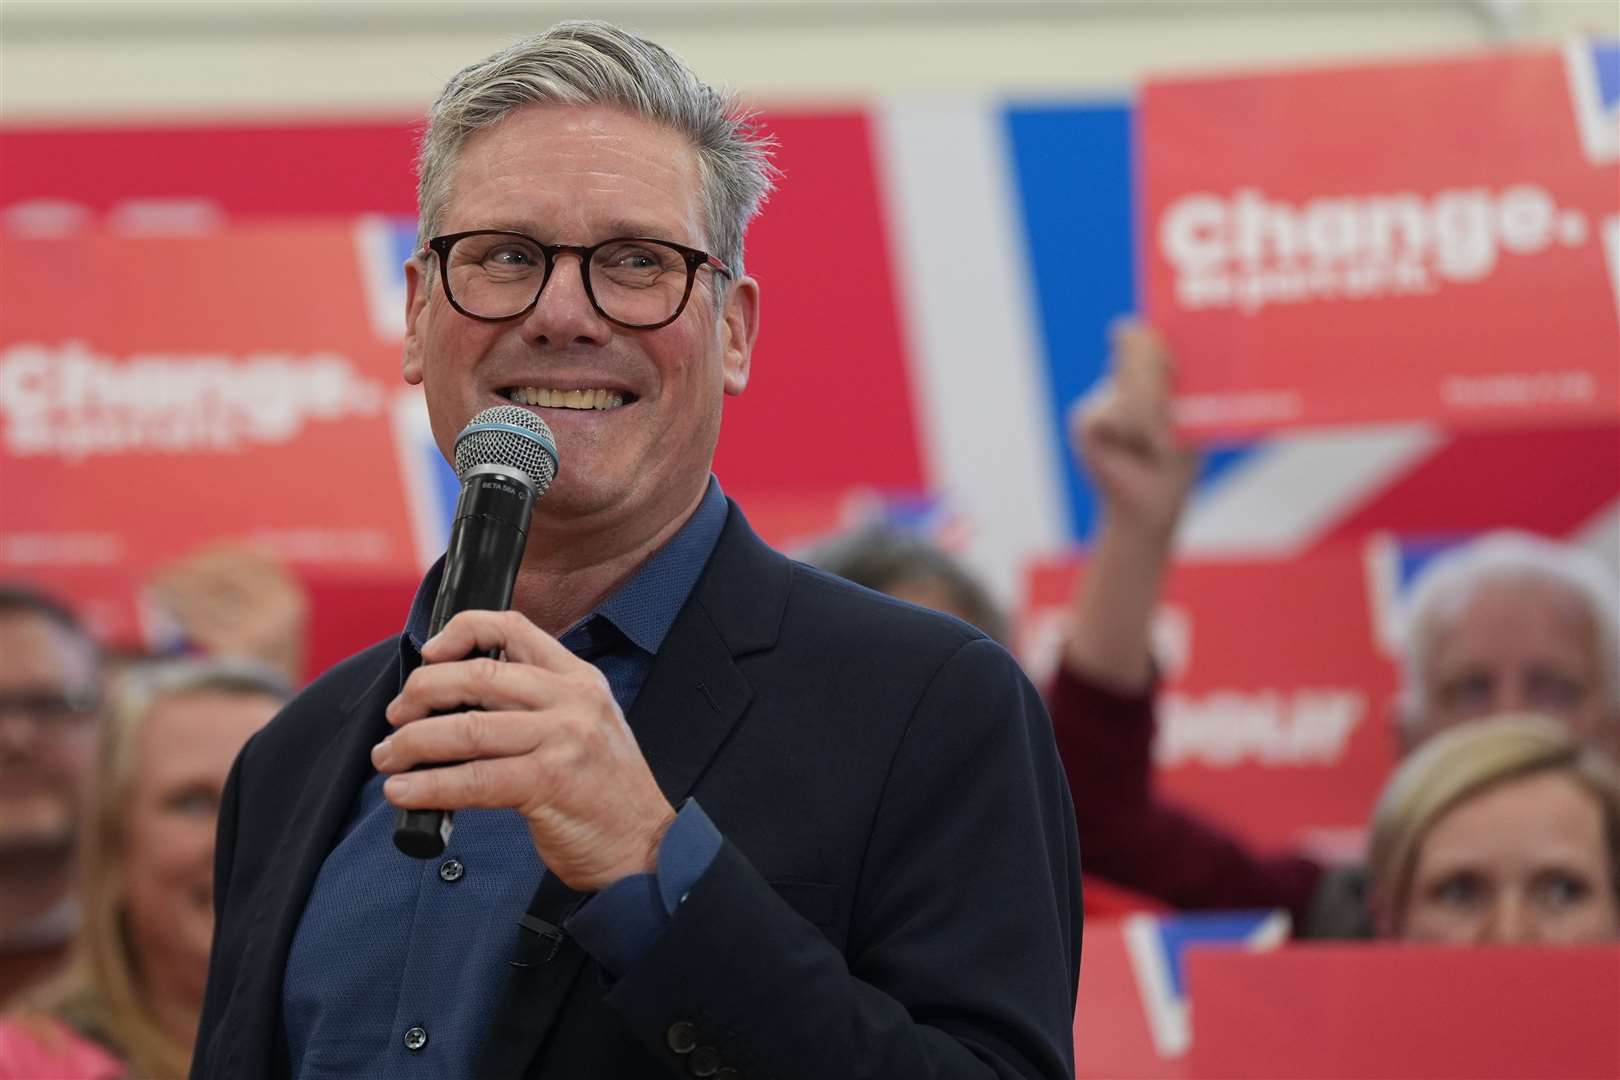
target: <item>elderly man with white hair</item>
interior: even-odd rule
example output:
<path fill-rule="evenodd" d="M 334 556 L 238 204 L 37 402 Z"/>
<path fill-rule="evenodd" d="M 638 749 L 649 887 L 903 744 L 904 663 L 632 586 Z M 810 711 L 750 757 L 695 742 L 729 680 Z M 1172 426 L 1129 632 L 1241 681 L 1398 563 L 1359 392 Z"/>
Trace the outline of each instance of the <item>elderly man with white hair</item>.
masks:
<path fill-rule="evenodd" d="M 1518 532 L 1498 532 L 1436 558 L 1415 582 L 1406 608 L 1400 731 L 1406 750 L 1438 731 L 1464 721 L 1500 713 L 1533 712 L 1559 717 L 1579 740 L 1598 746 L 1612 757 L 1620 756 L 1620 617 L 1617 613 L 1617 583 L 1594 556 L 1579 548 Z"/>

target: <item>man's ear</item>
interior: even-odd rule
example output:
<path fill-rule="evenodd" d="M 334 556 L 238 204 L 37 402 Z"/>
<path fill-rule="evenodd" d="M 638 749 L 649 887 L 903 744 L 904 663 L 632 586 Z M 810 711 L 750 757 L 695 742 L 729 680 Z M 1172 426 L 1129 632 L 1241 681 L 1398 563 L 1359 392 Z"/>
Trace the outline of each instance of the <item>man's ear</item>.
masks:
<path fill-rule="evenodd" d="M 751 277 L 743 277 L 730 287 L 725 303 L 720 330 L 723 353 L 724 387 L 726 394 L 735 396 L 742 393 L 747 384 L 751 368 L 751 354 L 758 330 L 759 308 L 759 286 Z"/>
<path fill-rule="evenodd" d="M 402 353 L 402 373 L 405 383 L 412 385 L 420 385 L 424 379 L 425 316 L 432 283 L 421 258 L 414 254 L 404 262 L 406 285 L 405 335 Z"/>

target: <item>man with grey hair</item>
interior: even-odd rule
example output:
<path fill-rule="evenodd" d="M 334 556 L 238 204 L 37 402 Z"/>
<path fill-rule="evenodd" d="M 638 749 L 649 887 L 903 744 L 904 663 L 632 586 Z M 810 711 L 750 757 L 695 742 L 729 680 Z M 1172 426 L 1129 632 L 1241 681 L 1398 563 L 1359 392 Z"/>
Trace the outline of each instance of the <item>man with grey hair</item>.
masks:
<path fill-rule="evenodd" d="M 1620 583 L 1590 552 L 1522 532 L 1497 532 L 1435 558 L 1415 582 L 1404 611 L 1400 732 L 1405 749 L 1458 722 L 1501 713 L 1534 712 L 1561 718 L 1576 737 L 1620 760 Z"/>
<path fill-rule="evenodd" d="M 724 398 L 747 386 L 761 289 L 743 271 L 743 232 L 771 183 L 767 141 L 663 48 L 603 23 L 565 23 L 459 72 L 433 107 L 420 161 L 421 250 L 409 260 L 404 379 L 421 386 L 441 451 L 480 410 L 513 402 L 542 414 L 555 435 L 562 469 L 534 516 L 510 612 L 465 611 L 429 640 L 426 631 L 443 564 L 428 573 L 401 633 L 319 678 L 241 753 L 223 801 L 216 869 L 217 936 L 193 1076 L 244 1080 L 261 1077 L 1040 1077 L 1070 1076 L 1081 913 L 1073 811 L 1040 699 L 1002 648 L 967 626 L 871 594 L 784 558 L 760 543 L 710 472 Z M 389 842 L 395 807 L 455 809 L 458 823 L 441 858 L 413 861 Z"/>

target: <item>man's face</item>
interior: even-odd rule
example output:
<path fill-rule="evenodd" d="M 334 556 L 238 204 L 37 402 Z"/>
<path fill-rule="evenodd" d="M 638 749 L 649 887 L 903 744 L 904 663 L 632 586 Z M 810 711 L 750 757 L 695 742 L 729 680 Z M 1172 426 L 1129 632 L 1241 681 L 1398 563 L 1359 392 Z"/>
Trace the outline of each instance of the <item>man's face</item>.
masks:
<path fill-rule="evenodd" d="M 1566 586 L 1535 579 L 1494 581 L 1477 589 L 1457 611 L 1430 629 L 1432 644 L 1425 672 L 1420 733 L 1425 737 L 1459 722 L 1502 713 L 1535 712 L 1563 720 L 1577 737 L 1614 752 L 1620 728 L 1610 688 L 1605 685 L 1595 624 L 1581 597 Z"/>
<path fill-rule="evenodd" d="M 96 693 L 95 659 L 87 645 L 44 616 L 31 613 L 0 614 L 0 859 L 65 857 L 70 854 L 79 819 L 81 799 L 92 767 L 96 732 L 95 714 L 84 709 Z"/>
<path fill-rule="evenodd" d="M 408 263 L 407 334 L 403 368 L 406 381 L 423 385 L 435 439 L 449 457 L 457 434 L 476 413 L 511 402 L 513 390 L 607 391 L 623 398 L 622 406 L 605 409 L 528 405 L 554 432 L 560 459 L 559 476 L 540 506 L 540 518 L 606 527 L 636 518 L 645 526 L 670 522 L 696 502 L 705 484 L 720 426 L 723 395 L 740 393 L 746 385 L 757 310 L 757 287 L 748 279 L 733 284 L 717 317 L 712 292 L 725 283 L 710 270 L 699 270 L 690 300 L 676 322 L 655 330 L 626 330 L 600 317 L 584 292 L 578 258 L 562 255 L 536 306 L 526 316 L 501 323 L 478 322 L 455 311 L 444 296 L 436 265 Z M 708 250 L 696 152 L 685 138 L 639 118 L 601 107 L 529 105 L 469 138 L 461 151 L 439 234 L 489 228 L 522 232 L 544 243 L 591 244 L 616 236 L 641 235 Z"/>

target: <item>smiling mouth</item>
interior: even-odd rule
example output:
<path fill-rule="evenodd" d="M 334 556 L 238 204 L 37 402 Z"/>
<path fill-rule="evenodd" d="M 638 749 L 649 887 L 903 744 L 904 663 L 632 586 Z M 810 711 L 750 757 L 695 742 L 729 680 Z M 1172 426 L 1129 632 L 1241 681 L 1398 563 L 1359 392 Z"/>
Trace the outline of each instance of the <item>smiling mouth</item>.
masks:
<path fill-rule="evenodd" d="M 634 396 L 620 391 L 602 388 L 565 390 L 540 387 L 513 387 L 504 392 L 511 401 L 518 404 L 560 409 L 605 411 L 619 408 L 635 400 Z"/>

